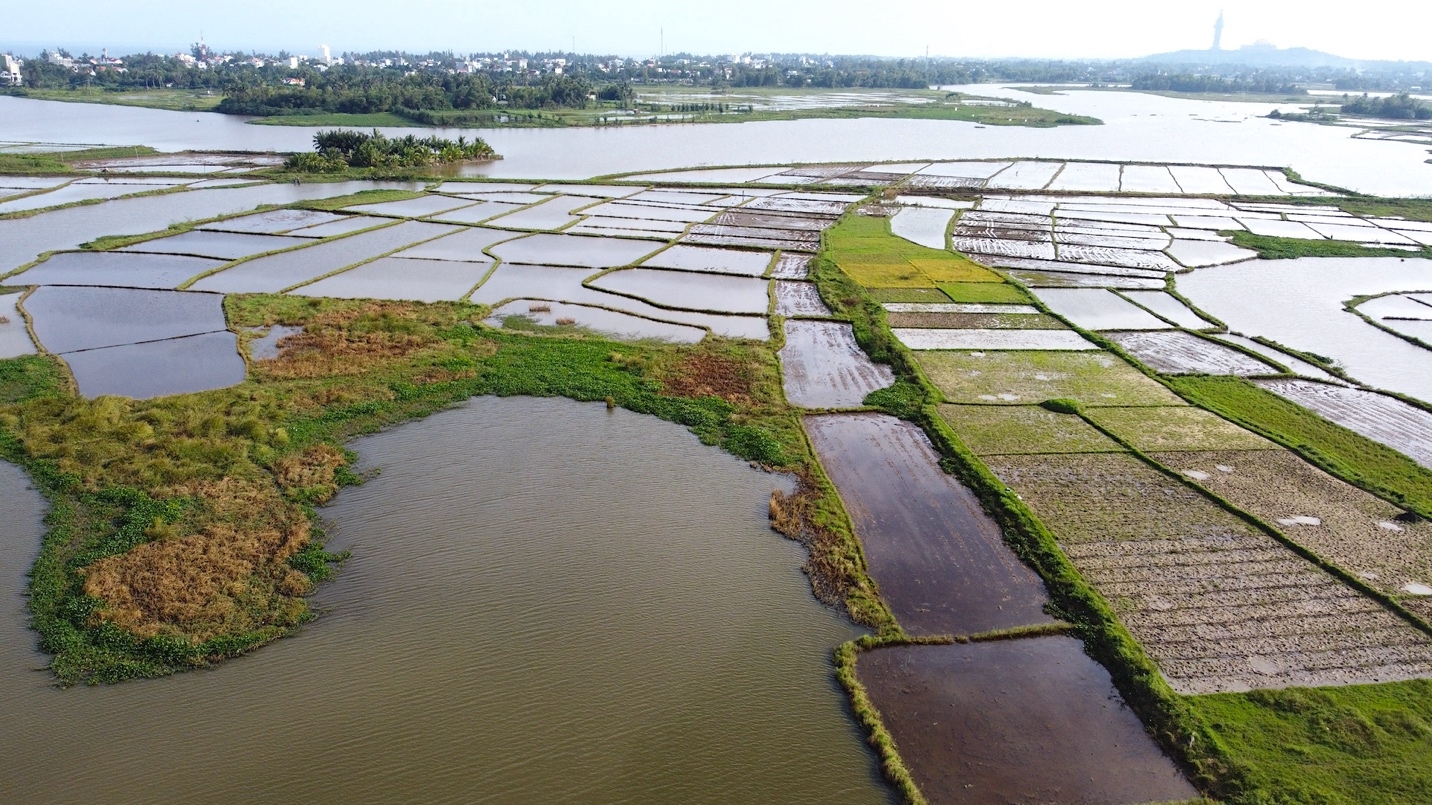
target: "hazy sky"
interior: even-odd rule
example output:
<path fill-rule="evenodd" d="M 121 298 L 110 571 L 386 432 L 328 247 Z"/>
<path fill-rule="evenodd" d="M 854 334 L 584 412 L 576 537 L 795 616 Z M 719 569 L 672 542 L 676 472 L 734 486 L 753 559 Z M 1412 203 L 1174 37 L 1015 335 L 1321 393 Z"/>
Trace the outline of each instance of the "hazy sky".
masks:
<path fill-rule="evenodd" d="M 386 48 L 414 51 L 571 50 L 637 56 L 657 54 L 664 27 L 666 52 L 720 53 L 773 51 L 885 55 L 931 55 L 1118 58 L 1211 45 L 1213 22 L 1220 10 L 1226 11 L 1225 48 L 1267 39 L 1282 47 L 1305 46 L 1354 58 L 1432 61 L 1432 4 L 1422 0 L 1367 0 L 1354 4 L 1302 0 L 1150 2 L 1146 0 L 1039 1 L 901 0 L 855 2 L 851 0 L 508 0 L 350 0 L 346 2 L 143 0 L 129 3 L 14 0 L 0 18 L 0 47 L 92 49 L 177 51 L 202 36 L 213 47 L 224 50 L 288 50 L 312 54 L 324 42 L 336 53 Z"/>

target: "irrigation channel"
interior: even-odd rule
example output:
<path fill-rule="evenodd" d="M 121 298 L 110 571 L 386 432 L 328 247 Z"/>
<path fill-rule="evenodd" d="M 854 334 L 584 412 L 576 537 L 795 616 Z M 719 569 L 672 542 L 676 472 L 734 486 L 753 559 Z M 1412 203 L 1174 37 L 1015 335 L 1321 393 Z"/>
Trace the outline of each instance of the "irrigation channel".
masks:
<path fill-rule="evenodd" d="M 291 639 L 214 670 L 95 688 L 56 689 L 26 625 L 22 587 L 41 535 L 44 501 L 12 465 L 0 464 L 0 698 L 6 726 L 0 733 L 0 801 L 17 803 L 335 801 L 352 803 L 410 801 L 417 791 L 426 802 L 681 802 L 884 803 L 892 801 L 828 667 L 832 647 L 858 634 L 847 621 L 815 602 L 800 571 L 800 548 L 769 530 L 764 506 L 771 491 L 788 483 L 705 445 L 679 425 L 569 399 L 485 398 L 354 443 L 362 468 L 382 472 L 323 511 L 339 546 L 355 548 L 353 561 L 318 597 L 329 614 Z"/>
<path fill-rule="evenodd" d="M 870 651 L 858 659 L 857 675 L 900 748 L 901 755 L 928 801 L 959 803 L 1058 802 L 1133 803 L 1190 799 L 1198 794 L 1148 736 L 1138 718 L 1123 703 L 1106 670 L 1084 654 L 1081 643 L 1070 636 L 1050 635 L 946 645 L 893 646 Z M 901 625 L 913 636 L 967 636 L 1053 623 L 1042 607 L 1048 600 L 1042 581 L 1003 543 L 1000 526 L 983 510 L 972 492 L 938 466 L 939 455 L 919 427 L 884 414 L 852 412 L 807 415 L 804 425 L 816 453 L 837 488 L 863 546 L 870 571 Z M 824 356 L 819 345 L 807 344 L 806 364 L 852 360 L 836 339 L 829 339 Z M 841 376 L 830 375 L 824 390 L 796 364 L 804 390 L 817 400 L 837 391 Z"/>

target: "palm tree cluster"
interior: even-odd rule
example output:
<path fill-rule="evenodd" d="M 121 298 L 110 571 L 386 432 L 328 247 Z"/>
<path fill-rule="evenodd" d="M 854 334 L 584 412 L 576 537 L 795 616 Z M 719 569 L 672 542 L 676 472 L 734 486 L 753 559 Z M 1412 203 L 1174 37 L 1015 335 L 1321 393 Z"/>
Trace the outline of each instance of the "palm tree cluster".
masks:
<path fill-rule="evenodd" d="M 452 140 L 433 136 L 422 138 L 411 135 L 399 138 L 390 138 L 375 129 L 371 134 L 349 130 L 325 130 L 314 135 L 315 152 L 294 154 L 285 164 L 286 169 L 311 173 L 340 172 L 349 168 L 385 169 L 418 167 L 469 160 L 493 159 L 498 157 L 490 145 L 479 137 L 469 141 L 464 135 Z"/>

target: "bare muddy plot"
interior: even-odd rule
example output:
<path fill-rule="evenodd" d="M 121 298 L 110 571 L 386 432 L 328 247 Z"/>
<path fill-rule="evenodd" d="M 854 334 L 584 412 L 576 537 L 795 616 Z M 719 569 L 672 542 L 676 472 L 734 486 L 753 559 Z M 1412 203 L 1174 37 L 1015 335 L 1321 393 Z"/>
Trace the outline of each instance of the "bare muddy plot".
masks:
<path fill-rule="evenodd" d="M 767 252 L 706 248 L 684 245 L 677 245 L 660 252 L 643 263 L 643 267 L 709 272 L 757 277 L 764 275 L 769 267 L 773 255 Z"/>
<path fill-rule="evenodd" d="M 386 254 L 410 245 L 457 231 L 458 227 L 411 221 L 406 221 L 397 225 L 245 262 L 205 278 L 194 284 L 193 289 L 235 293 L 273 293 L 308 282 L 324 275 Z"/>
<path fill-rule="evenodd" d="M 922 246 L 943 251 L 947 245 L 947 231 L 955 213 L 951 210 L 934 208 L 907 207 L 900 210 L 890 221 L 891 232 L 895 235 Z"/>
<path fill-rule="evenodd" d="M 1405 595 L 1413 585 L 1432 586 L 1432 523 L 1410 519 L 1400 508 L 1322 472 L 1287 450 L 1277 450 L 1257 453 L 1215 452 L 1153 454 L 1155 459 L 1284 532 L 1291 539 L 1392 596 Z"/>
<path fill-rule="evenodd" d="M 39 288 L 24 301 L 24 308 L 30 314 L 35 334 L 41 345 L 51 352 L 62 353 L 223 331 L 227 326 L 222 307 L 222 297 L 216 294 L 118 288 L 48 286 Z"/>
<path fill-rule="evenodd" d="M 1180 266 L 1163 253 L 1158 251 L 1079 245 L 1066 245 L 1061 241 L 1058 251 L 1060 261 L 1110 266 L 1119 266 L 1165 272 L 1177 271 Z"/>
<path fill-rule="evenodd" d="M 891 332 L 902 344 L 913 350 L 1036 350 L 1041 351 L 1062 350 L 1075 351 L 1100 349 L 1095 345 L 1077 333 L 1069 330 L 1038 329 L 1034 330 L 905 328 L 895 327 Z"/>
<path fill-rule="evenodd" d="M 966 634 L 1052 621 L 1042 608 L 1047 598 L 1042 582 L 1005 546 L 999 526 L 984 511 L 975 495 L 939 467 L 939 456 L 917 426 L 880 413 L 807 416 L 804 424 L 818 458 L 838 490 L 862 544 L 871 574 L 901 625 L 912 634 Z"/>
<path fill-rule="evenodd" d="M 385 257 L 290 291 L 294 295 L 313 297 L 357 298 L 417 301 L 421 302 L 454 301 L 464 298 L 483 278 L 492 264 L 487 263 L 408 259 L 399 257 Z"/>
<path fill-rule="evenodd" d="M 1124 278 L 1141 282 L 1155 282 L 1159 288 L 1164 286 L 1165 272 L 1147 269 L 1105 265 L 1095 265 L 1054 260 L 1043 260 L 1031 258 L 1003 257 L 981 258 L 987 264 L 1005 268 L 1069 274 Z"/>
<path fill-rule="evenodd" d="M 626 237 L 644 237 L 665 240 L 686 230 L 687 224 L 680 222 L 644 219 L 599 217 L 594 216 L 582 219 L 579 223 L 565 230 L 570 233 L 589 232 Z"/>
<path fill-rule="evenodd" d="M 690 272 L 638 268 L 615 271 L 593 281 L 591 285 L 596 288 L 639 298 L 656 306 L 726 313 L 765 314 L 769 306 L 768 281 L 761 279 Z"/>
<path fill-rule="evenodd" d="M 1123 703 L 1107 671 L 1086 655 L 1077 639 L 1058 636 L 967 644 L 887 647 L 860 655 L 856 673 L 892 735 L 921 792 L 932 803 L 1136 803 L 1193 799 L 1197 792 L 1149 737 L 1135 714 Z"/>
<path fill-rule="evenodd" d="M 1361 595 L 1194 490 L 1126 454 L 986 457 L 985 462 L 1049 526 L 1078 570 L 1106 598 L 1176 691 L 1186 695 L 1260 688 L 1368 683 L 1432 675 L 1432 639 L 1371 599 Z"/>
<path fill-rule="evenodd" d="M 1342 381 L 1318 366 L 1243 336 L 1229 333 L 1217 335 L 1218 340 L 1240 346 L 1247 350 L 1264 357 L 1271 363 L 1288 368 L 1296 375 L 1339 385 L 1345 385 Z"/>
<path fill-rule="evenodd" d="M 830 317 L 832 313 L 822 300 L 816 286 L 810 282 L 787 281 L 775 281 L 775 313 L 786 317 Z"/>
<path fill-rule="evenodd" d="M 1432 414 L 1395 398 L 1364 390 L 1301 380 L 1262 380 L 1258 385 L 1309 409 L 1342 426 L 1403 453 L 1425 467 L 1432 468 Z"/>
<path fill-rule="evenodd" d="M 890 367 L 873 363 L 857 344 L 850 325 L 844 323 L 790 320 L 784 326 L 786 342 L 779 354 L 782 362 L 784 394 L 792 404 L 807 408 L 840 408 L 859 407 L 870 392 L 893 385 L 894 379 Z"/>
<path fill-rule="evenodd" d="M 420 197 L 398 201 L 358 205 L 346 207 L 346 211 L 364 214 L 408 218 L 419 218 L 471 206 L 475 203 L 470 200 L 437 195 L 426 195 Z"/>
<path fill-rule="evenodd" d="M 1276 444 L 1202 409 L 1189 406 L 1177 406 L 1127 408 L 1109 407 L 1089 409 L 1086 415 L 1095 423 L 1140 451 L 1275 450 L 1280 449 Z"/>
<path fill-rule="evenodd" d="M 298 229 L 344 220 L 346 217 L 334 213 L 299 209 L 280 209 L 237 217 L 202 225 L 199 229 L 258 234 L 279 234 Z M 374 222 L 364 222 L 369 226 Z"/>
<path fill-rule="evenodd" d="M 236 335 L 232 332 L 222 331 L 162 340 L 107 347 L 67 353 L 63 356 L 74 375 L 80 395 L 91 398 L 106 395 L 117 395 L 141 399 L 224 388 L 242 382 L 247 371 L 244 362 L 238 352 Z"/>
<path fill-rule="evenodd" d="M 491 248 L 491 252 L 506 261 L 528 264 L 558 265 L 594 268 L 607 268 L 632 264 L 656 249 L 654 245 L 643 241 L 560 234 L 538 234 L 509 241 Z"/>
<path fill-rule="evenodd" d="M 1034 292 L 1036 296 L 1058 315 L 1085 329 L 1094 330 L 1124 329 L 1139 330 L 1167 329 L 1170 325 L 1106 289 L 1039 289 Z"/>
<path fill-rule="evenodd" d="M 475 227 L 468 227 L 449 235 L 414 246 L 396 253 L 394 257 L 458 261 L 492 262 L 493 258 L 484 253 L 484 250 L 498 243 L 524 236 L 508 231 Z"/>
<path fill-rule="evenodd" d="M 1111 332 L 1104 334 L 1153 370 L 1166 374 L 1207 374 L 1249 376 L 1280 374 L 1277 368 L 1249 355 L 1205 338 L 1181 331 L 1151 332 Z"/>
<path fill-rule="evenodd" d="M 1124 448 L 1077 415 L 1057 413 L 1038 406 L 962 405 L 942 404 L 938 409 L 941 416 L 955 431 L 963 442 L 977 455 L 1036 454 L 1053 453 L 1122 452 Z"/>
<path fill-rule="evenodd" d="M 487 323 L 499 327 L 513 325 L 513 319 L 546 327 L 562 327 L 578 328 L 621 340 L 656 340 L 674 343 L 696 343 L 706 336 L 706 330 L 697 327 L 652 320 L 593 306 L 533 300 L 515 300 L 493 310 Z"/>
<path fill-rule="evenodd" d="M 1096 247 L 1144 252 L 1151 252 L 1166 249 L 1171 243 L 1171 238 L 1159 231 L 1154 237 L 1131 233 L 1127 235 L 1120 231 L 1090 231 L 1086 228 L 1075 229 L 1068 227 L 1060 227 L 1055 229 L 1055 240 L 1061 246 L 1073 246 Z M 1120 264 L 1129 264 L 1122 260 Z"/>
<path fill-rule="evenodd" d="M 1125 291 L 1123 296 L 1177 326 L 1189 329 L 1200 329 L 1212 327 L 1211 323 L 1206 321 L 1191 310 L 1180 300 L 1164 291 Z"/>
<path fill-rule="evenodd" d="M 487 222 L 490 226 L 513 229 L 528 230 L 556 230 L 579 221 L 573 211 L 595 204 L 596 200 L 586 197 L 557 196 L 534 206 L 522 208 L 495 218 Z"/>
<path fill-rule="evenodd" d="M 951 240 L 954 250 L 969 254 L 1029 258 L 1053 261 L 1056 255 L 1052 240 L 1044 242 L 995 238 L 974 238 L 961 236 L 958 232 Z"/>
<path fill-rule="evenodd" d="M 1183 401 L 1162 385 L 1114 357 L 1103 352 L 1059 352 L 1009 351 L 1005 352 L 923 352 L 916 355 L 920 365 L 949 402 L 979 404 L 983 403 L 1030 404 L 1052 399 L 1074 399 L 1087 406 L 1185 405 Z"/>
<path fill-rule="evenodd" d="M 832 225 L 833 219 L 826 216 L 810 216 L 790 213 L 750 211 L 743 208 L 722 213 L 710 221 L 713 225 L 752 228 L 759 228 L 820 232 Z"/>
<path fill-rule="evenodd" d="M 172 289 L 198 275 L 224 264 L 222 260 L 177 255 L 133 254 L 114 252 L 62 252 L 14 277 L 10 282 L 37 285 L 81 285 L 157 289 Z"/>
<path fill-rule="evenodd" d="M 1014 269 L 1008 272 L 1010 276 L 1023 284 L 1037 288 L 1097 288 L 1120 289 L 1155 289 L 1164 287 L 1164 280 L 1097 273 L 1070 273 L 1055 271 Z"/>
<path fill-rule="evenodd" d="M 15 292 L 0 295 L 0 360 L 36 353 L 35 346 L 26 328 L 26 321 L 18 306 L 22 293 Z"/>
<path fill-rule="evenodd" d="M 312 243 L 307 239 L 300 237 L 193 230 L 181 234 L 142 242 L 121 248 L 116 251 L 200 256 L 219 259 L 227 261 Z"/>

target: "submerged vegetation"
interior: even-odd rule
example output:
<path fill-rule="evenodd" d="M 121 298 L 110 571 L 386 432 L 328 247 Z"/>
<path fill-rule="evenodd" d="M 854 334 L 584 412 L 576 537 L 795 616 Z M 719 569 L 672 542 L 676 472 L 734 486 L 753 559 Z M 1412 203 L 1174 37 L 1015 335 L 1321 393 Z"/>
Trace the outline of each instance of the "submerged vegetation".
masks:
<path fill-rule="evenodd" d="M 148 146 L 123 146 L 69 151 L 18 153 L 0 153 L 0 174 L 15 175 L 67 174 L 76 172 L 75 164 L 88 160 L 144 156 L 159 153 Z"/>
<path fill-rule="evenodd" d="M 388 138 L 376 129 L 370 134 L 345 130 L 320 131 L 313 137 L 315 152 L 294 154 L 284 164 L 285 170 L 308 173 L 341 173 L 353 168 L 375 170 L 398 168 L 418 168 L 471 160 L 488 160 L 500 158 L 481 137 L 469 142 L 464 135 L 455 140 L 433 137 L 419 138 L 411 134 L 401 138 Z"/>

